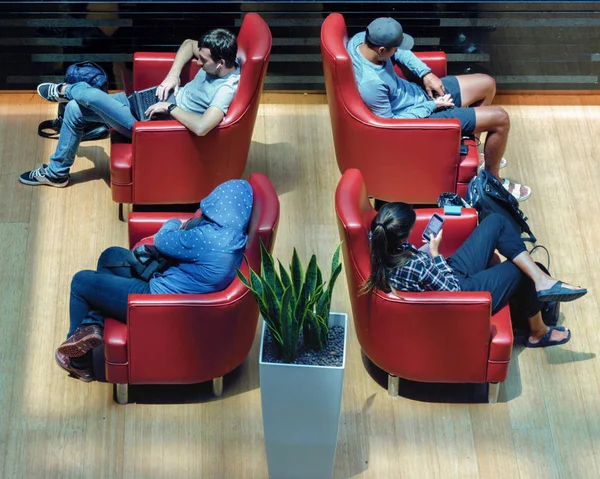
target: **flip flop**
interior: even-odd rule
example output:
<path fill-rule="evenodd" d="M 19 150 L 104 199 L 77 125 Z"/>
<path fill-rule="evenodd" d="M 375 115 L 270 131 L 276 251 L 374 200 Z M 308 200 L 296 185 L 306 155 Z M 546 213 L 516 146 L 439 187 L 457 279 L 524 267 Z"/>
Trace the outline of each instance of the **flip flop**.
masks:
<path fill-rule="evenodd" d="M 569 331 L 567 336 L 565 339 L 558 341 L 551 341 L 551 335 L 554 330 L 561 331 L 561 332 L 565 331 L 565 327 L 561 326 L 557 326 L 555 327 L 549 327 L 549 331 L 541 338 L 535 343 L 531 343 L 528 338 L 525 342 L 525 347 L 530 348 L 538 348 L 542 347 L 555 346 L 567 343 L 571 338 L 571 331 Z"/>
<path fill-rule="evenodd" d="M 527 186 L 516 183 L 511 180 L 507 178 L 503 178 L 503 186 L 513 197 L 519 201 L 525 201 L 530 197 L 532 192 L 531 189 Z M 525 188 L 526 192 L 524 195 L 521 195 L 521 187 Z"/>
<path fill-rule="evenodd" d="M 537 292 L 537 296 L 540 301 L 545 302 L 557 301 L 558 302 L 567 302 L 575 300 L 583 296 L 587 293 L 587 289 L 584 288 L 572 289 L 564 287 L 562 281 L 557 281 L 551 288 Z"/>

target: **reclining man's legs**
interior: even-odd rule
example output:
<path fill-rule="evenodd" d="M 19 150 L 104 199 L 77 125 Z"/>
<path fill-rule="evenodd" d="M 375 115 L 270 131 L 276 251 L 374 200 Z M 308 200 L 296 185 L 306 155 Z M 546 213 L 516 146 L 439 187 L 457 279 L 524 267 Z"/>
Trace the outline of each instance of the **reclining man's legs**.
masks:
<path fill-rule="evenodd" d="M 86 122 L 103 122 L 130 138 L 135 119 L 131 113 L 128 100 L 124 93 L 110 94 L 82 82 L 71 85 L 61 86 L 60 94 L 69 101 L 66 105 L 58 142 L 56 150 L 51 157 L 48 165 L 43 164 L 40 168 L 22 174 L 19 179 L 22 183 L 30 185 L 39 185 L 43 184 L 58 187 L 65 187 L 69 182 L 69 173 L 82 137 Z"/>

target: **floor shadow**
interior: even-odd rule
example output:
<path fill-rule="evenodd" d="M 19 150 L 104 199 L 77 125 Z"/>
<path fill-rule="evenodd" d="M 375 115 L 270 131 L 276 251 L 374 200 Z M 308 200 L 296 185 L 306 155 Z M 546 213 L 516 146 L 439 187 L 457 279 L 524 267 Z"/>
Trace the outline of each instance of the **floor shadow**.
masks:
<path fill-rule="evenodd" d="M 271 180 L 278 194 L 281 195 L 294 190 L 298 187 L 299 179 L 297 172 L 301 171 L 301 167 L 300 163 L 302 159 L 298 150 L 293 147 L 291 143 L 285 142 L 268 144 L 254 141 L 252 141 L 248 157 L 246 172 L 248 176 L 253 173 L 263 173 Z"/>
<path fill-rule="evenodd" d="M 421 402 L 442 403 L 487 403 L 487 384 L 467 384 L 445 383 L 425 383 L 413 381 L 401 378 L 399 382 L 399 395 L 404 398 Z M 382 388 L 387 389 L 388 374 L 379 368 L 362 352 L 362 358 L 365 368 L 369 374 Z"/>
<path fill-rule="evenodd" d="M 370 443 L 368 439 L 365 439 L 366 435 L 356 434 L 354 441 L 363 436 L 363 439 L 360 448 L 361 452 L 360 459 L 356 458 L 349 462 L 349 473 L 348 477 L 354 477 L 369 469 L 370 455 Z M 352 418 L 351 423 L 355 425 L 362 424 L 369 424 L 369 411 L 375 399 L 376 395 L 375 393 L 368 397 L 360 411 L 352 413 L 353 418 Z M 356 430 L 360 429 L 356 426 Z"/>
<path fill-rule="evenodd" d="M 213 395 L 212 388 L 212 380 L 196 384 L 166 385 L 130 385 L 128 389 L 128 403 L 163 405 L 176 404 L 189 404 L 204 403 L 238 395 L 259 388 L 258 374 L 252 374 L 248 371 L 251 367 L 246 359 L 243 363 L 223 377 L 223 395 L 218 398 Z M 103 346 L 94 349 L 94 371 L 98 382 L 106 382 Z M 116 396 L 113 390 L 113 398 L 116 403 Z"/>
<path fill-rule="evenodd" d="M 71 184 L 82 183 L 98 179 L 102 179 L 110 188 L 110 158 L 105 149 L 99 146 L 80 146 L 78 150 L 78 156 L 81 157 L 86 158 L 94 164 L 94 168 L 84 170 L 71 173 Z"/>

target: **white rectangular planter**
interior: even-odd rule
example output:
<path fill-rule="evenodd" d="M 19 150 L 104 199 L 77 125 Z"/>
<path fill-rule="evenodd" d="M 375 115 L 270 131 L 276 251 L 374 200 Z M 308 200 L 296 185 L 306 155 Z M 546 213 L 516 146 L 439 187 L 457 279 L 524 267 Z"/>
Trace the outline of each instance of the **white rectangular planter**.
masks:
<path fill-rule="evenodd" d="M 330 313 L 329 326 L 344 326 L 344 345 L 342 366 L 338 367 L 298 365 L 293 364 L 265 363 L 262 356 L 264 336 L 267 326 L 263 323 L 259 362 L 261 395 L 264 435 L 269 475 L 269 479 L 325 479 L 332 478 L 340 416 L 346 353 L 347 327 L 347 313 Z"/>

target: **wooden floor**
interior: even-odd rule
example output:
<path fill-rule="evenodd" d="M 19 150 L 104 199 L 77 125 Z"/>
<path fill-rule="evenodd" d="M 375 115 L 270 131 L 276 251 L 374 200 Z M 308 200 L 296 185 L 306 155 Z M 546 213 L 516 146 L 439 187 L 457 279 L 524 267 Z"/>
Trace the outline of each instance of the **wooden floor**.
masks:
<path fill-rule="evenodd" d="M 117 220 L 117 205 L 111 201 L 108 179 L 108 141 L 86 143 L 80 148 L 68 189 L 19 185 L 17 175 L 46 161 L 57 143 L 36 136 L 39 121 L 55 116 L 56 107 L 31 94 L 0 94 L 0 439 L 0 478 L 126 478 L 130 479 L 189 478 L 228 479 L 268 477 L 262 434 L 256 343 L 245 364 L 225 380 L 225 397 L 213 401 L 209 384 L 182 388 L 131 388 L 131 399 L 139 403 L 120 406 L 113 402 L 113 387 L 104 383 L 85 384 L 69 378 L 54 364 L 53 351 L 64 338 L 68 327 L 68 298 L 70 279 L 77 270 L 93 267 L 100 252 L 109 245 L 126 245 L 126 225 Z M 486 393 L 468 386 L 427 388 L 427 402 L 418 387 L 405 387 L 411 397 L 389 398 L 379 375 L 365 368 L 353 328 L 351 332 L 334 478 L 600 478 L 600 341 L 598 322 L 600 279 L 600 199 L 598 186 L 600 177 L 599 108 L 589 98 L 511 97 L 505 103 L 512 122 L 505 174 L 532 187 L 534 195 L 522 205 L 540 242 L 552 251 L 555 276 L 590 288 L 586 298 L 561 306 L 565 324 L 574 330 L 571 342 L 565 346 L 536 351 L 515 347 L 508 380 L 501 386 L 499 404 L 474 403 Z M 262 100 L 246 173 L 266 172 L 279 193 L 282 214 L 274 253 L 288 263 L 293 245 L 305 259 L 314 251 L 326 265 L 338 241 L 333 202 L 334 189 L 340 176 L 335 160 L 327 108 L 322 97 L 297 95 L 288 98 L 271 95 Z M 333 310 L 351 313 L 343 275 L 333 299 Z"/>

